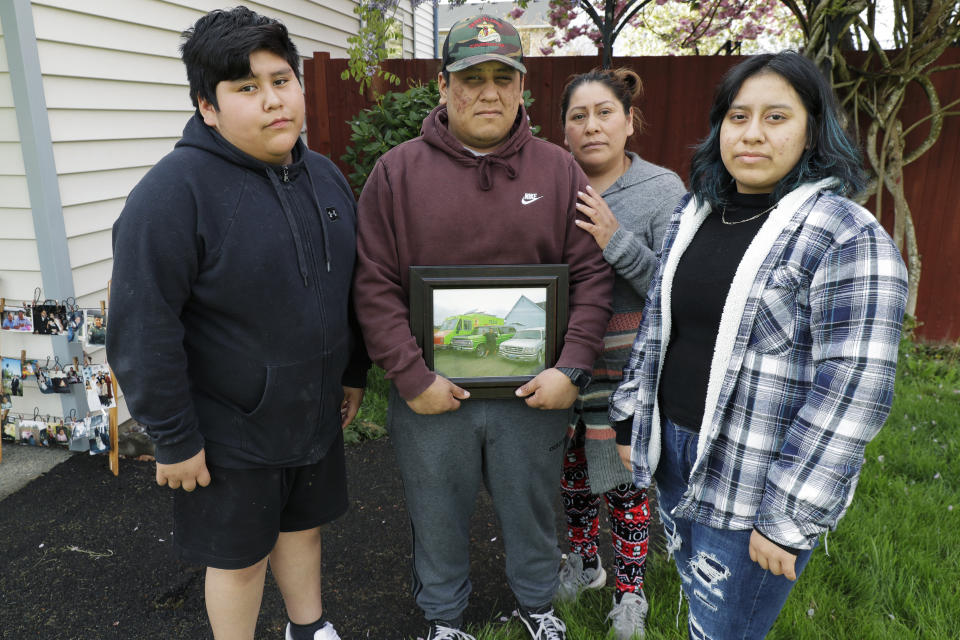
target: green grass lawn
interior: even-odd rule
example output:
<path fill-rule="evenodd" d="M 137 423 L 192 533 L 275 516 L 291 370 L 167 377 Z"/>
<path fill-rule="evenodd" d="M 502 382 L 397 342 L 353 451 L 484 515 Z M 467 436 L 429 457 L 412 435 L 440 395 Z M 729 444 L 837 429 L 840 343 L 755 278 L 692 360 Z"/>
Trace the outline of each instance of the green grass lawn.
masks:
<path fill-rule="evenodd" d="M 866 450 L 866 460 L 853 503 L 835 531 L 822 540 L 768 638 L 774 639 L 807 640 L 849 639 L 853 640 L 960 639 L 960 436 L 960 349 L 923 347 L 904 341 L 901 352 L 894 405 L 886 425 Z M 645 590 L 651 605 L 646 640 L 680 640 L 686 638 L 684 606 L 678 620 L 679 580 L 671 562 L 656 543 L 648 562 Z M 573 607 L 557 609 L 568 626 L 568 640 L 598 640 L 606 637 L 605 615 L 609 609 L 612 592 L 610 588 L 584 595 Z M 362 419 L 382 426 L 385 413 L 383 372 L 373 372 Z M 479 640 L 524 640 L 518 621 L 471 630 Z"/>

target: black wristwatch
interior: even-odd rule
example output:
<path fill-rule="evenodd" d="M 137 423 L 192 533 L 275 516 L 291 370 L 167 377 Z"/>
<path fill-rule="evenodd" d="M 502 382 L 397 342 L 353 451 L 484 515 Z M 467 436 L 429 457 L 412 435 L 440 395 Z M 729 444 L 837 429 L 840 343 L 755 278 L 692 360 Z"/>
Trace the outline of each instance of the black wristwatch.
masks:
<path fill-rule="evenodd" d="M 592 379 L 591 375 L 584 370 L 579 368 L 567 367 L 557 367 L 557 369 L 569 377 L 572 383 L 576 385 L 581 393 L 584 391 L 590 383 Z"/>

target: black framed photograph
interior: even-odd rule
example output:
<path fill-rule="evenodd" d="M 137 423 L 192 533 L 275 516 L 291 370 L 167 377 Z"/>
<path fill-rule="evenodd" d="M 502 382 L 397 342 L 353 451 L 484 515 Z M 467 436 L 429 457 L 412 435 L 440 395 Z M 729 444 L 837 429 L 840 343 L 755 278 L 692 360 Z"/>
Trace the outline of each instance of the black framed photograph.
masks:
<path fill-rule="evenodd" d="M 410 313 L 411 327 L 428 368 L 469 391 L 476 398 L 499 398 L 514 397 L 515 389 L 556 363 L 567 326 L 569 271 L 567 265 L 492 265 L 488 266 L 410 266 Z"/>

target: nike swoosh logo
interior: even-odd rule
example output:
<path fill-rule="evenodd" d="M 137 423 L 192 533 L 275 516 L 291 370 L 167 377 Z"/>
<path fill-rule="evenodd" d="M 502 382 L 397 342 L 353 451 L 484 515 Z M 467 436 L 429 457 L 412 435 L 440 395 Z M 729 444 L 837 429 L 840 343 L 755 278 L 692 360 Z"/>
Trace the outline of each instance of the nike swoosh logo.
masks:
<path fill-rule="evenodd" d="M 526 194 L 522 197 L 521 204 L 526 205 L 536 201 L 544 197 L 539 195 L 533 194 Z"/>

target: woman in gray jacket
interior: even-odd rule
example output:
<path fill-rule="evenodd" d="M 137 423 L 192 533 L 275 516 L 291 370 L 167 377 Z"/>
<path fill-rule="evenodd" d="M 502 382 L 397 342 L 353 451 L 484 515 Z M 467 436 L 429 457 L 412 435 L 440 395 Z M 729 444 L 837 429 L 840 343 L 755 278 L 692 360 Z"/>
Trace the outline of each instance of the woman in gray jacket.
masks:
<path fill-rule="evenodd" d="M 616 638 L 625 640 L 643 632 L 647 606 L 643 590 L 649 511 L 646 489 L 636 489 L 617 458 L 614 432 L 607 420 L 607 401 L 618 382 L 640 322 L 647 288 L 657 267 L 657 255 L 667 221 L 686 190 L 676 173 L 652 164 L 625 149 L 626 141 L 641 125 L 640 113 L 633 103 L 643 90 L 639 76 L 629 69 L 596 70 L 573 77 L 566 86 L 560 104 L 566 144 L 588 177 L 589 186 L 578 207 L 590 222 L 577 221 L 579 227 L 592 235 L 616 274 L 613 297 L 614 312 L 604 337 L 604 348 L 593 369 L 593 379 L 576 401 L 561 487 L 568 528 L 569 553 L 561 571 L 557 597 L 573 601 L 582 589 L 603 587 L 607 578 L 598 555 L 600 503 L 605 499 L 610 513 L 615 560 L 615 596 L 610 614 Z"/>

